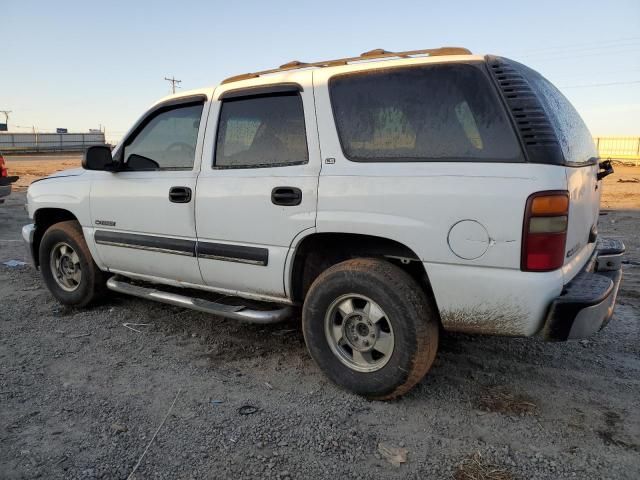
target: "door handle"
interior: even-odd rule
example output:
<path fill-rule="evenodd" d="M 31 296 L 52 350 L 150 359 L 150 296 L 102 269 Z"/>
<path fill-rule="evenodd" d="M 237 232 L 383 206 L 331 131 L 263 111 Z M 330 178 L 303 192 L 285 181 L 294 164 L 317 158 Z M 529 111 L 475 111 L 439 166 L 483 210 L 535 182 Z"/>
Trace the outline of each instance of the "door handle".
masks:
<path fill-rule="evenodd" d="M 302 200 L 302 191 L 296 187 L 292 187 L 285 186 L 281 187 L 275 187 L 272 191 L 271 195 L 271 199 L 272 203 L 276 205 L 287 206 L 295 206 L 300 204 Z"/>
<path fill-rule="evenodd" d="M 189 203 L 191 200 L 192 192 L 191 188 L 187 187 L 180 186 L 170 187 L 169 194 L 169 198 L 170 202 L 177 203 Z"/>

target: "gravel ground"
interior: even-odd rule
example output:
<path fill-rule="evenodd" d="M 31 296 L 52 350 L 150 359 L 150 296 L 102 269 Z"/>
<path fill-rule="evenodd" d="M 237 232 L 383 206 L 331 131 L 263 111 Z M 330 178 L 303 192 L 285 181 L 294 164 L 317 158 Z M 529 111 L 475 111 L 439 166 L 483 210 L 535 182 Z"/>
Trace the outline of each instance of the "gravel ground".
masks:
<path fill-rule="evenodd" d="M 637 233 L 640 210 L 610 210 L 601 217 L 600 233 L 624 239 L 628 249 L 625 277 L 614 318 L 606 329 L 586 341 L 554 344 L 532 339 L 511 339 L 445 334 L 434 368 L 416 389 L 397 402 L 371 402 L 339 389 L 325 379 L 307 355 L 298 321 L 268 327 L 245 325 L 191 311 L 114 295 L 101 305 L 85 310 L 63 308 L 51 298 L 37 272 L 29 266 L 9 268 L 2 261 L 24 258 L 18 227 L 28 222 L 23 206 L 25 193 L 15 193 L 0 208 L 0 478 L 127 478 L 150 445 L 132 478 L 292 478 L 381 478 L 460 479 L 474 459 L 507 476 L 478 478 L 523 478 L 638 479 L 640 475 L 640 240 Z M 406 454 L 406 462 L 396 466 L 380 453 L 380 444 Z M 138 323 L 137 332 L 125 327 L 123 323 Z M 242 410 L 246 404 L 255 407 L 255 412 Z M 166 417 L 153 442 L 149 443 Z"/>

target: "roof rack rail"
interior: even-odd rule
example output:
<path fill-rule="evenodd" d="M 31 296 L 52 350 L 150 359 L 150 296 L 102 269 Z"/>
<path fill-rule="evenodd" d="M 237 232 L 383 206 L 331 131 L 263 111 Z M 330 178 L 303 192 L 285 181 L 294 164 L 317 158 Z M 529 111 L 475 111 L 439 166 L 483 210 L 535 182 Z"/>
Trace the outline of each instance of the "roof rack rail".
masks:
<path fill-rule="evenodd" d="M 360 56 L 321 61 L 308 63 L 295 60 L 284 64 L 277 68 L 233 76 L 226 79 L 220 83 L 223 84 L 259 77 L 263 75 L 279 72 L 306 68 L 315 67 L 326 67 L 346 65 L 350 63 L 385 58 L 408 58 L 414 56 L 421 56 L 470 55 L 471 51 L 465 48 L 457 47 L 440 47 L 442 48 L 393 52 L 382 49 L 375 49 L 361 54 Z"/>

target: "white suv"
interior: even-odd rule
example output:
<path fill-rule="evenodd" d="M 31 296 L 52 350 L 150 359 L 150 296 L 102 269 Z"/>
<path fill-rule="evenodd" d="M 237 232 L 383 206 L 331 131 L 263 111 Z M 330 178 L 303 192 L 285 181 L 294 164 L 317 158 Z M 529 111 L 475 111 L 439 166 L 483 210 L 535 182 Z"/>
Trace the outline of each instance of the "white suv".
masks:
<path fill-rule="evenodd" d="M 50 291 L 62 303 L 84 307 L 107 289 L 241 320 L 266 323 L 280 321 L 302 309 L 302 328 L 310 353 L 327 376 L 340 385 L 371 398 L 384 399 L 400 396 L 421 380 L 435 360 L 440 330 L 514 336 L 540 335 L 552 341 L 580 338 L 598 331 L 612 315 L 621 276 L 622 243 L 597 239 L 601 178 L 611 172 L 610 164 L 599 161 L 590 134 L 577 112 L 555 87 L 531 69 L 502 57 L 473 55 L 461 47 L 405 52 L 370 51 L 358 57 L 312 63 L 291 62 L 277 69 L 231 77 L 218 86 L 167 97 L 148 109 L 115 149 L 94 146 L 87 151 L 82 169 L 66 171 L 34 183 L 28 190 L 28 207 L 35 224 L 25 226 L 22 233 Z"/>

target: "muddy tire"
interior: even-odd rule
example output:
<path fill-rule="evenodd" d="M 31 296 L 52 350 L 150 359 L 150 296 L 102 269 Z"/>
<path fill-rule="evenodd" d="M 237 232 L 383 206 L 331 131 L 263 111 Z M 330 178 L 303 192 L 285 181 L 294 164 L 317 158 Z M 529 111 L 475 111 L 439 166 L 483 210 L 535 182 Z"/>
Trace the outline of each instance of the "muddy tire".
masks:
<path fill-rule="evenodd" d="M 41 274 L 48 289 L 61 304 L 83 307 L 97 300 L 106 293 L 106 274 L 100 270 L 94 262 L 84 238 L 80 224 L 76 221 L 65 221 L 53 225 L 46 230 L 40 243 L 39 254 Z"/>
<path fill-rule="evenodd" d="M 303 333 L 308 350 L 323 372 L 334 382 L 342 387 L 369 398 L 383 400 L 390 399 L 403 395 L 421 380 L 434 362 L 438 346 L 439 324 L 436 311 L 423 290 L 409 274 L 387 261 L 375 259 L 354 259 L 337 264 L 323 272 L 311 285 L 303 306 Z"/>

